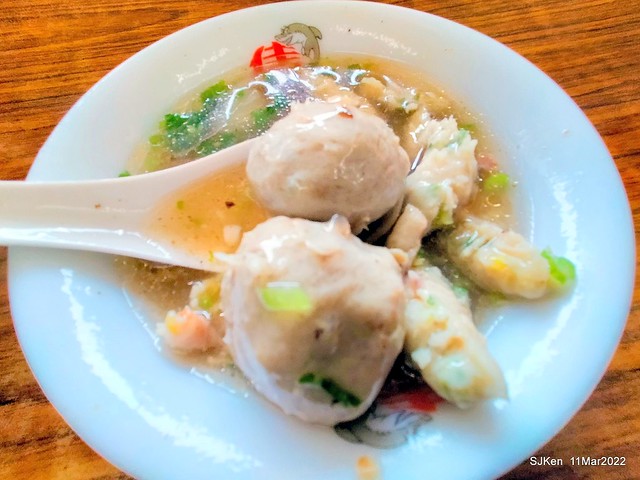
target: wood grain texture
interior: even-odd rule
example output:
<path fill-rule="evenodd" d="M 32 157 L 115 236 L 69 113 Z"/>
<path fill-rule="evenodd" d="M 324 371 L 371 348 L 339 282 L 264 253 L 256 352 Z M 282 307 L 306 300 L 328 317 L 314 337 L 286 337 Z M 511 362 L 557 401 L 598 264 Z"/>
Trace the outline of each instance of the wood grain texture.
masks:
<path fill-rule="evenodd" d="M 3 0 L 0 19 L 0 179 L 23 179 L 38 150 L 62 116 L 85 91 L 111 69 L 137 51 L 168 34 L 193 23 L 232 10 L 261 3 L 245 0 L 211 2 L 153 0 Z M 573 97 L 601 134 L 611 152 L 628 192 L 636 226 L 640 220 L 640 13 L 636 2 L 607 0 L 513 0 L 447 0 L 437 1 L 417 0 L 388 2 L 429 12 L 463 23 L 503 42 L 539 66 Z M 636 286 L 631 313 L 619 349 L 598 388 L 577 415 L 537 455 L 565 459 L 565 466 L 532 466 L 525 462 L 501 480 L 560 479 L 640 479 L 640 294 Z M 37 480 L 44 479 L 86 480 L 130 478 L 97 455 L 74 434 L 44 397 L 25 361 L 13 332 L 6 286 L 6 249 L 0 249 L 0 478 Z M 626 467 L 582 467 L 567 465 L 569 457 L 612 455 L 628 457 Z"/>

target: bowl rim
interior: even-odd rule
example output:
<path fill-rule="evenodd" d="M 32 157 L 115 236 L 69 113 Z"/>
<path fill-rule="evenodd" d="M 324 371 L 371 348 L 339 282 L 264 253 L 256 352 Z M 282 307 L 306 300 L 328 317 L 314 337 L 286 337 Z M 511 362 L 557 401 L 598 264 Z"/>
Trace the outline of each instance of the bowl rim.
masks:
<path fill-rule="evenodd" d="M 630 267 L 625 276 L 627 280 L 622 284 L 628 286 L 620 294 L 620 298 L 626 298 L 626 310 L 625 321 L 620 322 L 617 334 L 609 338 L 609 343 L 606 347 L 608 359 L 599 371 L 592 371 L 582 400 L 565 409 L 563 423 L 557 426 L 550 437 L 538 443 L 530 453 L 534 453 L 562 429 L 589 398 L 607 369 L 623 333 L 632 298 L 635 278 L 635 243 L 632 217 L 627 199 L 627 211 L 620 215 L 623 219 L 626 215 L 627 225 L 622 228 L 622 235 L 627 237 L 621 240 L 621 250 L 631 260 Z M 146 52 L 154 52 L 162 49 L 176 38 L 183 36 L 185 32 L 191 32 L 205 25 L 210 25 L 212 21 L 226 21 L 227 18 L 242 17 L 249 11 L 261 12 L 278 11 L 293 4 L 301 5 L 308 2 L 282 2 L 273 4 L 256 6 L 231 12 L 199 22 L 171 34 L 141 50 L 115 68 L 94 85 L 65 116 L 51 134 L 41 151 L 46 157 L 48 145 L 59 129 L 65 128 L 70 113 L 80 104 L 86 101 L 85 96 L 90 94 L 100 85 L 105 85 L 113 76 L 118 76 Z M 460 24 L 426 12 L 422 12 L 399 6 L 362 1 L 318 0 L 307 4 L 314 4 L 316 8 L 333 8 L 347 4 L 352 4 L 354 8 L 374 9 L 380 12 L 403 10 L 410 15 L 420 17 L 425 15 L 438 22 L 443 21 L 461 27 L 473 36 L 479 35 L 492 42 L 497 42 L 485 35 Z M 8 269 L 10 302 L 13 310 L 14 304 L 19 303 L 16 292 L 20 289 L 16 280 L 24 263 L 16 257 L 26 255 L 25 250 L 10 248 L 8 256 Z M 20 344 L 25 352 L 29 350 L 22 328 L 16 327 Z M 593 130 L 606 152 L 606 147 L 587 117 L 571 99 L 573 104 Z M 40 160 L 40 153 L 34 163 L 33 176 L 30 172 L 29 180 L 42 176 L 37 165 Z M 33 367 L 28 355 L 27 360 L 39 383 L 42 369 L 41 365 Z M 624 192 L 619 174 L 608 151 L 607 156 Z M 520 461 L 514 462 L 504 468 L 503 473 L 509 471 L 528 457 L 522 457 Z M 560 87 L 536 67 L 534 68 L 560 89 Z M 522 57 L 501 44 L 505 49 L 522 59 Z M 80 435 L 89 445 L 94 443 L 85 439 L 85 434 Z M 48 388 L 44 388 L 40 386 L 48 397 Z M 55 406 L 59 399 L 50 402 Z M 309 8 L 302 6 L 295 8 Z M 79 430 L 74 426 L 74 430 Z"/>

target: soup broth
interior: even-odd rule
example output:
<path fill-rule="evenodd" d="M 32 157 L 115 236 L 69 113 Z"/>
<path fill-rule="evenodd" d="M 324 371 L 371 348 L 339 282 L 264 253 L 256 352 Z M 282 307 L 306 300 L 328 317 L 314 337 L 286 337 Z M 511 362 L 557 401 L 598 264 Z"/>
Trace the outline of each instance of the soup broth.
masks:
<path fill-rule="evenodd" d="M 177 102 L 173 110 L 161 119 L 158 129 L 141 145 L 129 164 L 129 173 L 136 174 L 167 168 L 199 158 L 263 133 L 278 119 L 286 116 L 292 103 L 313 99 L 330 100 L 338 96 L 348 101 L 359 102 L 364 91 L 363 80 L 369 78 L 397 85 L 400 98 L 391 100 L 392 107 L 381 101 L 366 100 L 365 108 L 382 117 L 403 141 L 410 137 L 407 104 L 418 101 L 436 118 L 454 116 L 460 126 L 478 140 L 477 156 L 486 160 L 479 167 L 493 168 L 496 164 L 491 138 L 480 118 L 446 95 L 444 91 L 425 80 L 423 74 L 407 65 L 384 59 L 354 56 L 337 55 L 321 60 L 318 65 L 274 70 L 256 75 L 250 68 L 237 69 L 209 82 Z M 238 235 L 251 229 L 270 215 L 254 200 L 242 165 L 218 173 L 193 184 L 165 201 L 153 215 L 149 230 L 197 252 L 232 252 L 237 244 Z M 161 309 L 175 308 L 188 302 L 188 286 L 202 278 L 202 273 L 178 267 L 157 267 L 142 261 L 123 261 L 127 286 Z M 508 227 L 512 222 L 510 200 L 504 191 L 485 191 L 481 188 L 468 210 L 475 214 Z"/>
<path fill-rule="evenodd" d="M 252 229 L 258 224 L 268 218 L 268 212 L 256 202 L 252 196 L 245 172 L 244 163 L 217 173 L 196 182 L 162 202 L 154 213 L 149 229 L 152 234 L 169 240 L 173 243 L 181 245 L 194 254 L 208 254 L 212 256 L 214 252 L 230 253 L 235 250 L 241 233 Z"/>

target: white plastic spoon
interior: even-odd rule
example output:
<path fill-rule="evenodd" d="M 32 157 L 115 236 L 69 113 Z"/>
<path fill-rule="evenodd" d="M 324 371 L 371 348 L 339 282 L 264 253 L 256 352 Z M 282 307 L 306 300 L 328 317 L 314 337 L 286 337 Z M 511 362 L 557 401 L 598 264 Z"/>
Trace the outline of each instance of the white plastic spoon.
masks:
<path fill-rule="evenodd" d="M 215 267 L 210 258 L 190 252 L 178 245 L 172 245 L 169 240 L 152 236 L 147 231 L 151 213 L 164 197 L 201 178 L 245 161 L 253 141 L 249 140 L 203 158 L 175 167 L 151 173 L 120 178 L 78 181 L 35 182 L 21 181 L 0 181 L 0 245 L 50 247 L 84 250 L 116 254 L 204 270 L 211 270 Z"/>

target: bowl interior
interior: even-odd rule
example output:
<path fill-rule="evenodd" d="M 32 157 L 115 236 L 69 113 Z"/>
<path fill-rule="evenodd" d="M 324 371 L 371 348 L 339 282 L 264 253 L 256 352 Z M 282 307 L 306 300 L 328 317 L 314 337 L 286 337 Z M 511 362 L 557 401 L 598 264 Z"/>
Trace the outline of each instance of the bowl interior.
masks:
<path fill-rule="evenodd" d="M 388 57 L 411 65 L 483 119 L 492 134 L 504 167 L 519 182 L 515 194 L 521 232 L 540 248 L 549 247 L 576 263 L 578 283 L 568 295 L 538 303 L 516 303 L 494 310 L 484 326 L 491 349 L 506 374 L 511 401 L 497 401 L 466 412 L 444 406 L 403 448 L 378 450 L 340 440 L 332 430 L 303 424 L 287 417 L 234 380 L 209 376 L 178 365 L 158 352 L 152 333 L 144 329 L 145 309 L 122 288 L 111 258 L 96 254 L 11 248 L 9 265 L 10 295 L 16 329 L 26 356 L 45 393 L 69 423 L 93 448 L 126 472 L 141 478 L 352 478 L 357 458 L 364 453 L 377 457 L 387 479 L 419 479 L 428 473 L 437 478 L 493 478 L 532 454 L 567 422 L 596 386 L 619 340 L 627 315 L 633 280 L 634 243 L 628 203 L 614 164 L 596 131 L 569 97 L 541 71 L 506 47 L 468 28 L 428 14 L 373 2 L 284 2 L 245 10 L 205 21 L 174 34 L 145 49 L 115 69 L 91 89 L 62 120 L 40 152 L 29 175 L 30 180 L 76 179 L 114 177 L 123 169 L 134 148 L 155 129 L 156 123 L 179 97 L 221 73 L 247 63 L 258 46 L 270 43 L 286 24 L 303 23 L 321 30 L 320 53 L 352 53 Z M 595 191 L 608 191 L 606 203 L 591 193 Z"/>

